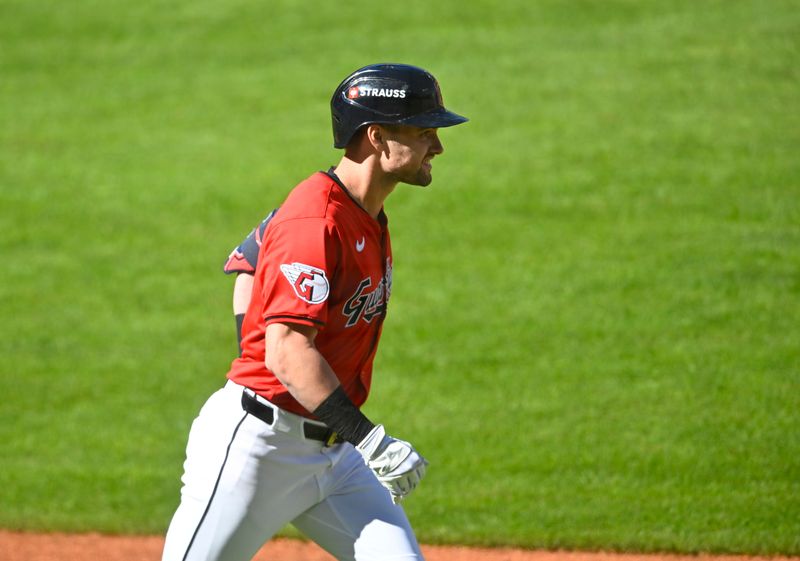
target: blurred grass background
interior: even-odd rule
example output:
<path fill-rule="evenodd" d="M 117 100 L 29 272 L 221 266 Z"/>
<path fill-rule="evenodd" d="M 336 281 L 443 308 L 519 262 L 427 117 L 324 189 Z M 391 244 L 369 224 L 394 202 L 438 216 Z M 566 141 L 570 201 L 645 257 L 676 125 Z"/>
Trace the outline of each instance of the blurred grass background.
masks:
<path fill-rule="evenodd" d="M 388 201 L 396 263 L 392 302 L 367 413 L 421 449 L 433 464 L 426 481 L 406 506 L 421 541 L 579 549 L 800 554 L 800 65 L 800 2 L 787 0 L 671 1 L 406 2 L 397 4 L 222 1 L 0 1 L 0 245 L 4 274 L 0 289 L 0 526 L 13 529 L 161 533 L 177 504 L 183 451 L 190 422 L 209 393 L 220 386 L 235 349 L 229 280 L 219 270 L 230 249 L 302 178 L 339 160 L 331 140 L 328 100 L 335 85 L 352 70 L 370 62 L 393 61 L 422 65 L 439 77 L 447 106 L 471 118 L 470 124 L 440 132 L 446 153 L 435 161 L 435 182 L 426 190 L 400 186 Z"/>

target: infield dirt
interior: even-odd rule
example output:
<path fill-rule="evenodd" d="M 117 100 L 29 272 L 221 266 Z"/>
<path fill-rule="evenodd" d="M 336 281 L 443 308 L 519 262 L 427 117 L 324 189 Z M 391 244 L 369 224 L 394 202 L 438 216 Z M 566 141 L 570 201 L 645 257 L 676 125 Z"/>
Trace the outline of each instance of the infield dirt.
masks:
<path fill-rule="evenodd" d="M 160 536 L 108 536 L 96 534 L 39 534 L 15 532 L 0 530 L 0 558 L 5 561 L 159 561 L 164 539 Z M 646 555 L 596 552 L 531 551 L 527 550 L 471 548 L 454 546 L 430 546 L 422 545 L 422 549 L 427 561 L 768 561 L 800 561 L 800 557 L 757 557 L 735 556 L 650 554 Z M 336 561 L 313 543 L 287 539 L 277 539 L 268 543 L 255 557 L 253 561 Z"/>

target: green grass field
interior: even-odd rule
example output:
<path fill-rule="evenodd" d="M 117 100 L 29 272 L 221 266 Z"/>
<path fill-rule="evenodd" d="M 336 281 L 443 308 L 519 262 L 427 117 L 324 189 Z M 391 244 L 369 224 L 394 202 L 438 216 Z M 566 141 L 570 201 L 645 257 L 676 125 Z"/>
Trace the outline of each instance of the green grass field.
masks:
<path fill-rule="evenodd" d="M 0 244 L 4 275 L 0 288 L 0 528 L 141 533 L 163 532 L 177 503 L 183 451 L 190 422 L 209 393 L 221 385 L 235 348 L 229 279 L 220 270 L 229 251 L 297 181 L 339 160 L 331 145 L 328 99 L 337 81 L 359 66 L 378 61 L 408 62 L 428 68 L 440 79 L 446 104 L 472 121 L 441 133 L 446 152 L 435 163 L 435 181 L 428 190 L 401 186 L 388 201 L 396 263 L 392 300 L 368 414 L 417 446 L 433 464 L 407 509 L 421 541 L 559 548 L 800 554 L 800 18 L 798 0 L 411 2 L 392 4 L 237 0 L 36 2 L 0 0 Z"/>

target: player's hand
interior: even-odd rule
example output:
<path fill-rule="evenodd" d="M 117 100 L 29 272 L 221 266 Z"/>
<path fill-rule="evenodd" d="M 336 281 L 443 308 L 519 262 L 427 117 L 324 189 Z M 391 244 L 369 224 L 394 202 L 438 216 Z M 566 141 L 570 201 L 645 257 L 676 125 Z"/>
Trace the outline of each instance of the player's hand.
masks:
<path fill-rule="evenodd" d="M 383 486 L 389 490 L 395 503 L 399 503 L 402 499 L 413 491 L 425 474 L 428 462 L 407 442 L 393 438 L 385 434 L 385 428 L 381 425 L 377 425 L 356 447 Z"/>

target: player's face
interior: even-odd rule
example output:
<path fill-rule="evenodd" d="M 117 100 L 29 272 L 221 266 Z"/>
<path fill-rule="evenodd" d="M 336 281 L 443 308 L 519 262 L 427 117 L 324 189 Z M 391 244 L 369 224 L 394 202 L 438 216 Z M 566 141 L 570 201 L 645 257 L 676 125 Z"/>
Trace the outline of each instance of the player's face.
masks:
<path fill-rule="evenodd" d="M 426 186 L 432 182 L 432 158 L 439 154 L 443 153 L 443 147 L 438 137 L 437 128 L 424 128 L 399 125 L 385 129 L 388 149 L 384 155 L 385 171 L 399 182 L 415 185 Z"/>

